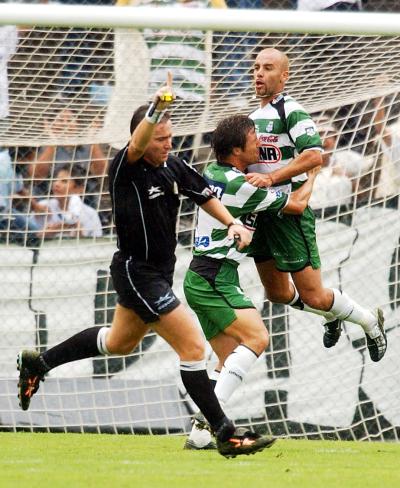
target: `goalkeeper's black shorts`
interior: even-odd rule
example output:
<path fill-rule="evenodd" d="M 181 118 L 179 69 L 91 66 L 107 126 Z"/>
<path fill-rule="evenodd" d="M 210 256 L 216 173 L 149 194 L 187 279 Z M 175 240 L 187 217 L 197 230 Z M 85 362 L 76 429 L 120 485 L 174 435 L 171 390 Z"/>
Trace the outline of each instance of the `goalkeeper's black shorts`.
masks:
<path fill-rule="evenodd" d="M 127 308 L 131 309 L 136 312 L 145 323 L 150 323 L 159 320 L 160 315 L 172 311 L 181 303 L 174 293 L 172 287 L 175 260 L 167 263 L 157 264 L 137 260 L 131 257 L 124 255 L 119 251 L 114 254 L 110 269 L 114 287 L 118 295 L 118 303 Z"/>

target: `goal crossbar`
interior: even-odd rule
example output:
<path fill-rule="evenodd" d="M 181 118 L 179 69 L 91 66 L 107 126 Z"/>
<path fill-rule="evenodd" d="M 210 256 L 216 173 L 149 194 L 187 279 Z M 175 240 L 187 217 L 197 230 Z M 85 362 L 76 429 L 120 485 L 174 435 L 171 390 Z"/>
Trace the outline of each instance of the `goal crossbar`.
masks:
<path fill-rule="evenodd" d="M 242 32 L 280 32 L 356 34 L 363 35 L 400 35 L 400 14 L 346 12 L 345 16 L 342 12 L 306 12 L 275 10 L 235 9 L 199 9 L 195 15 L 186 8 L 169 8 L 98 6 L 54 5 L 24 5 L 22 9 L 20 4 L 13 3 L 0 5 L 0 25 L 52 26 L 69 27 L 119 27 L 212 30 Z"/>

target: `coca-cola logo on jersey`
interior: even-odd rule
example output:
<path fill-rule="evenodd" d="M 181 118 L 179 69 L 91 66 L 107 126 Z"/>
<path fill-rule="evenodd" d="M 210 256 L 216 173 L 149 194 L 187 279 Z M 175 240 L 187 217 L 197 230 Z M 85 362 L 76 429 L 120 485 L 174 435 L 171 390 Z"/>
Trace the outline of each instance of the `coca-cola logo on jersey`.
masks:
<path fill-rule="evenodd" d="M 278 142 L 278 136 L 276 135 L 259 135 L 259 140 L 260 144 L 269 143 L 274 143 Z"/>

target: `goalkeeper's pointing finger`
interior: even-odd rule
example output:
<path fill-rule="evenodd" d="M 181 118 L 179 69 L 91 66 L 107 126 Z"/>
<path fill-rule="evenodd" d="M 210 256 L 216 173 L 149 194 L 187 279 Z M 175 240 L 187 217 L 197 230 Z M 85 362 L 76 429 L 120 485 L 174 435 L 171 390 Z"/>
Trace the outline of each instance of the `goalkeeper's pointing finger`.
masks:
<path fill-rule="evenodd" d="M 172 104 L 176 97 L 173 91 L 172 84 L 172 73 L 168 70 L 166 84 L 162 87 L 156 92 L 154 102 L 157 106 L 157 110 L 164 110 L 168 108 Z"/>

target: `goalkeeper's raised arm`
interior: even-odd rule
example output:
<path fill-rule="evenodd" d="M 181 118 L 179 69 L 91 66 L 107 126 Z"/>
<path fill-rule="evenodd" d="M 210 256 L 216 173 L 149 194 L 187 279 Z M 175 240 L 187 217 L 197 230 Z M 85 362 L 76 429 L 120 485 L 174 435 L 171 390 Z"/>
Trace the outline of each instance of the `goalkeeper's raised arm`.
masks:
<path fill-rule="evenodd" d="M 143 155 L 150 163 L 153 156 L 158 161 L 159 158 L 165 156 L 164 163 L 172 147 L 171 143 L 172 137 L 171 131 L 165 130 L 160 130 L 160 126 L 164 129 L 168 127 L 158 124 L 166 121 L 170 118 L 167 110 L 175 99 L 172 86 L 172 73 L 168 72 L 166 84 L 157 90 L 151 103 L 140 107 L 134 112 L 130 126 L 131 138 L 128 145 L 127 159 L 128 163 L 133 163 L 139 160 Z M 156 151 L 159 155 L 154 155 Z"/>

